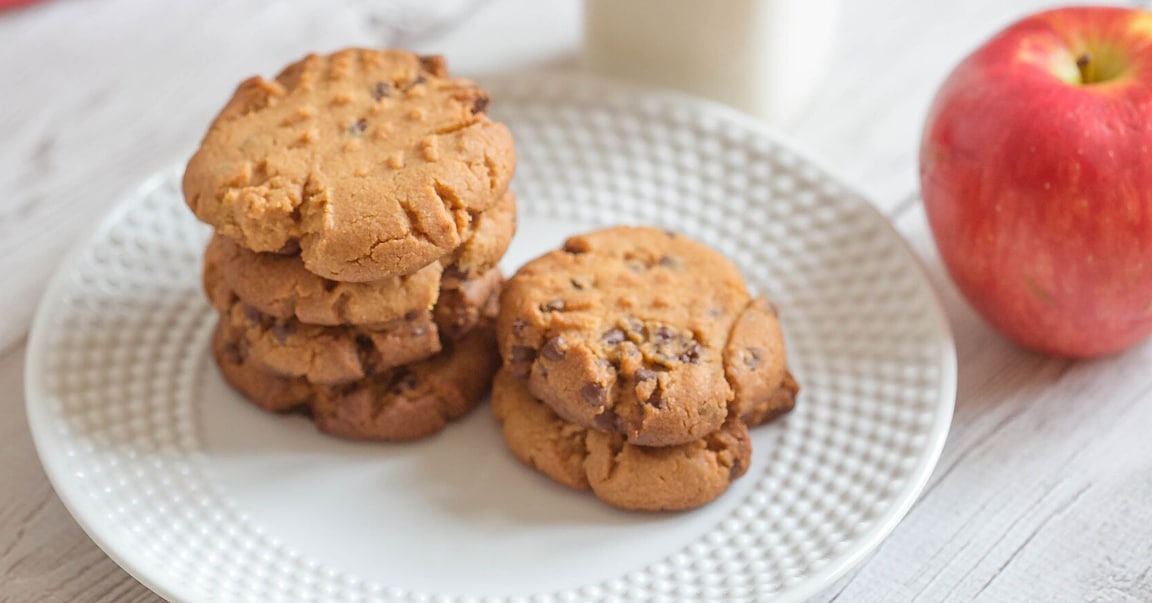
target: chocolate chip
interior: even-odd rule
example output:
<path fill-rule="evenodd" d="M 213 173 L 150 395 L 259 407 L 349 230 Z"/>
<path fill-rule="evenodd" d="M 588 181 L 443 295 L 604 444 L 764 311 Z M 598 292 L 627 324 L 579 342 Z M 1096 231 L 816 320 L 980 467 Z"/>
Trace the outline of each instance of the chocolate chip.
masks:
<path fill-rule="evenodd" d="M 246 319 L 252 322 L 260 322 L 263 316 L 256 308 L 250 305 L 245 304 L 243 307 L 243 313 Z"/>
<path fill-rule="evenodd" d="M 244 360 L 244 356 L 241 352 L 240 348 L 237 343 L 227 343 L 222 349 L 222 354 L 227 362 L 234 364 L 241 364 Z"/>
<path fill-rule="evenodd" d="M 665 408 L 665 401 L 662 395 L 662 391 L 660 389 L 656 389 L 646 401 L 645 399 L 645 403 L 657 409 L 661 409 Z"/>
<path fill-rule="evenodd" d="M 390 83 L 384 82 L 376 82 L 373 94 L 374 100 L 379 101 L 391 95 L 392 87 Z"/>
<path fill-rule="evenodd" d="M 604 332 L 601 339 L 603 343 L 610 345 L 616 345 L 623 342 L 626 338 L 626 336 L 623 330 L 619 328 L 613 328 Z"/>
<path fill-rule="evenodd" d="M 367 123 L 366 119 L 362 118 L 347 128 L 349 134 L 357 135 L 361 134 L 366 131 Z"/>
<path fill-rule="evenodd" d="M 682 268 L 682 264 L 680 260 L 671 256 L 663 256 L 658 260 L 658 264 L 663 267 L 673 270 L 678 270 Z"/>
<path fill-rule="evenodd" d="M 653 329 L 652 336 L 653 340 L 658 344 L 667 343 L 672 339 L 673 335 L 672 331 L 667 326 L 660 326 Z"/>
<path fill-rule="evenodd" d="M 520 318 L 515 318 L 513 321 L 512 328 L 514 335 L 518 337 L 522 336 L 525 329 L 527 325 L 526 321 Z"/>
<path fill-rule="evenodd" d="M 744 360 L 745 366 L 751 369 L 755 369 L 760 365 L 761 359 L 761 350 L 757 348 L 747 348 Z"/>
<path fill-rule="evenodd" d="M 565 307 L 565 302 L 561 299 L 555 299 L 540 305 L 540 310 L 543 312 L 562 311 Z"/>
<path fill-rule="evenodd" d="M 676 238 L 679 234 L 675 232 L 670 230 L 666 230 L 665 229 L 664 234 L 670 238 Z"/>
<path fill-rule="evenodd" d="M 529 362 L 535 359 L 537 354 L 536 350 L 532 348 L 524 346 L 513 346 L 510 351 L 510 361 L 520 363 Z"/>
<path fill-rule="evenodd" d="M 607 402 L 607 390 L 602 386 L 596 383 L 586 383 L 581 390 L 581 396 L 589 404 L 599 407 L 605 406 Z"/>
<path fill-rule="evenodd" d="M 445 268 L 443 272 L 443 278 L 459 280 L 466 280 L 469 275 L 454 264 L 452 264 Z"/>
<path fill-rule="evenodd" d="M 410 82 L 404 87 L 404 91 L 410 90 L 414 87 L 427 81 L 427 78 L 423 74 L 419 74 L 415 79 Z"/>
<path fill-rule="evenodd" d="M 679 358 L 681 362 L 693 364 L 699 364 L 702 348 L 698 342 L 692 342 L 684 353 Z"/>
<path fill-rule="evenodd" d="M 294 255 L 299 254 L 301 250 L 299 240 L 295 238 L 291 238 L 281 248 L 274 252 L 279 255 Z"/>
<path fill-rule="evenodd" d="M 563 359 L 565 355 L 565 343 L 563 337 L 558 336 L 547 341 L 542 348 L 540 353 L 546 360 L 553 361 L 558 361 Z"/>
<path fill-rule="evenodd" d="M 247 358 L 250 350 L 250 343 L 246 338 L 241 338 L 236 344 L 236 348 L 240 359 L 243 360 Z"/>
<path fill-rule="evenodd" d="M 407 370 L 401 370 L 388 389 L 390 393 L 397 394 L 409 391 L 414 390 L 418 384 L 419 379 L 417 375 Z"/>
<path fill-rule="evenodd" d="M 471 111 L 474 115 L 484 113 L 486 110 L 490 100 L 487 94 L 479 94 L 473 101 Z"/>
<path fill-rule="evenodd" d="M 296 331 L 295 325 L 291 323 L 280 323 L 278 322 L 272 326 L 270 331 L 272 335 L 277 341 L 279 343 L 283 344 L 289 336 Z"/>
<path fill-rule="evenodd" d="M 639 368 L 635 373 L 635 379 L 638 381 L 644 381 L 653 380 L 657 378 L 658 374 L 657 372 L 647 368 Z"/>
<path fill-rule="evenodd" d="M 618 431 L 618 418 L 615 412 L 612 408 L 605 408 L 603 412 L 597 415 L 594 419 L 594 423 L 597 429 L 601 431 Z"/>

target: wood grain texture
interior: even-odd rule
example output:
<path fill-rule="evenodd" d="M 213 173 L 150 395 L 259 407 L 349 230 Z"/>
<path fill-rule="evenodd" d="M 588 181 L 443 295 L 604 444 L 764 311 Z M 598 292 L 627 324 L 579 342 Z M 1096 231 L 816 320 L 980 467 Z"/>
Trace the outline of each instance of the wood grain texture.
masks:
<path fill-rule="evenodd" d="M 816 597 L 815 601 L 1151 601 L 1152 588 L 1152 450 L 1145 425 L 1152 425 L 1152 344 L 1106 360 L 1075 363 L 1032 355 L 1009 345 L 976 317 L 948 281 L 934 252 L 917 195 L 916 154 L 920 128 L 934 90 L 961 56 L 1010 20 L 1048 4 L 1037 0 L 887 0 L 845 1 L 840 47 L 819 92 L 799 115 L 781 127 L 785 135 L 887 211 L 918 252 L 945 305 L 957 338 L 960 373 L 955 421 L 937 471 L 909 515 L 867 561 Z M 0 15 L 0 80 L 6 84 L 0 98 L 0 187 L 0 268 L 6 276 L 0 297 L 0 374 L 0 510 L 0 601 L 159 601 L 103 554 L 69 516 L 40 469 L 25 423 L 22 392 L 23 335 L 47 277 L 65 248 L 132 187 L 156 170 L 187 158 L 211 116 L 243 76 L 268 73 L 308 51 L 358 44 L 393 44 L 446 54 L 456 70 L 474 74 L 576 64 L 580 32 L 578 0 L 453 0 L 416 6 L 399 0 L 304 0 L 292 3 L 119 0 L 58 0 Z"/>
<path fill-rule="evenodd" d="M 162 600 L 121 569 L 94 544 L 72 518 L 53 490 L 39 463 L 27 426 L 23 392 L 24 346 L 19 345 L 0 357 L 0 412 L 6 419 L 0 422 L 0 603 L 28 602 L 115 601 L 148 602 Z"/>

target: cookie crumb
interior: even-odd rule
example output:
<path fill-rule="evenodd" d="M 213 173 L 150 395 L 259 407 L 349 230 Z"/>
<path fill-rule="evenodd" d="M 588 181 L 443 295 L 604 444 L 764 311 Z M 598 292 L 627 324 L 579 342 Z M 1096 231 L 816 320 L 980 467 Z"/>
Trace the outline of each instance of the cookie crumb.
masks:
<path fill-rule="evenodd" d="M 563 337 L 555 337 L 547 341 L 541 350 L 541 356 L 547 360 L 554 361 L 559 361 L 563 359 L 565 355 L 565 343 Z"/>
<path fill-rule="evenodd" d="M 561 311 L 565 309 L 566 305 L 565 301 L 561 299 L 554 299 L 543 304 L 541 304 L 540 309 L 543 312 Z"/>
<path fill-rule="evenodd" d="M 421 148 L 425 160 L 431 163 L 438 161 L 440 157 L 438 142 L 438 136 L 432 135 L 424 138 L 421 142 Z"/>

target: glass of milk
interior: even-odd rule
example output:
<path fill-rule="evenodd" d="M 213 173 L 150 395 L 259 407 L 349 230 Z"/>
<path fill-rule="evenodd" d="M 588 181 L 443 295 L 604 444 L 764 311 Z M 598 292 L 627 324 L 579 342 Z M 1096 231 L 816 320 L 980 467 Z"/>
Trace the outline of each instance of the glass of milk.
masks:
<path fill-rule="evenodd" d="M 827 66 L 835 44 L 841 0 L 585 0 L 585 64 L 593 72 L 679 90 L 721 101 L 772 124 L 780 123 L 800 108 Z"/>

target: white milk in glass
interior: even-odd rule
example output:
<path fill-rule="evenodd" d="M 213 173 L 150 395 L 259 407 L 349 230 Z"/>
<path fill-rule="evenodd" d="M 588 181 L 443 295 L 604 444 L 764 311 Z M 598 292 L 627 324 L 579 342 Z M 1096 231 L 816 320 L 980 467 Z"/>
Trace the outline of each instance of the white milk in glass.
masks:
<path fill-rule="evenodd" d="M 585 0 L 585 63 L 594 72 L 663 87 L 673 88 L 720 101 L 772 123 L 778 123 L 800 108 L 825 70 L 834 46 L 839 20 L 839 0 Z"/>

